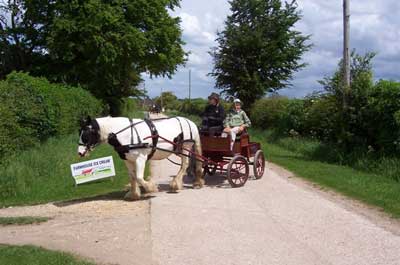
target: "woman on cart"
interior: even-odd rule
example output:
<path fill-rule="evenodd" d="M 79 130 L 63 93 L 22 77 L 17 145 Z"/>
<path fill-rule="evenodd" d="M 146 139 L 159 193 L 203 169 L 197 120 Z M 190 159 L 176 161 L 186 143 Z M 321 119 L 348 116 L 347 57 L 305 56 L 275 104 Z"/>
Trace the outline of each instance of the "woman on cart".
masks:
<path fill-rule="evenodd" d="M 224 121 L 224 133 L 226 133 L 222 136 L 227 136 L 227 134 L 230 134 L 231 138 L 231 143 L 230 147 L 232 151 L 233 147 L 236 137 L 236 135 L 240 134 L 247 128 L 251 126 L 251 122 L 246 113 L 241 109 L 242 105 L 242 103 L 240 99 L 235 99 L 234 101 L 234 105 L 232 109 L 227 115 Z"/>

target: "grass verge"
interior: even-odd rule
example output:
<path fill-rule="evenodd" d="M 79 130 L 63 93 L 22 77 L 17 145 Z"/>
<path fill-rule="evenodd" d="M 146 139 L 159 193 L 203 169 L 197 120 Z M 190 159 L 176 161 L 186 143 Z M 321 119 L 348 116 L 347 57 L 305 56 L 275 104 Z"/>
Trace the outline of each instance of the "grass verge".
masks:
<path fill-rule="evenodd" d="M 261 142 L 264 151 L 268 160 L 281 166 L 293 172 L 298 176 L 319 184 L 321 186 L 330 188 L 343 194 L 375 206 L 379 207 L 389 214 L 396 218 L 400 218 L 400 183 L 389 177 L 384 175 L 369 173 L 357 170 L 351 167 L 313 160 L 306 155 L 299 151 L 289 150 L 281 146 L 274 144 L 269 141 L 267 133 L 255 130 L 252 130 L 251 134 L 252 140 Z"/>
<path fill-rule="evenodd" d="M 51 219 L 52 218 L 46 217 L 27 216 L 23 216 L 21 217 L 0 217 L 0 226 L 15 225 L 20 225 L 37 224 L 45 222 Z"/>
<path fill-rule="evenodd" d="M 119 157 L 117 153 L 108 145 L 100 145 L 92 152 L 90 157 L 85 159 L 80 159 L 77 155 L 77 148 L 78 134 L 50 139 L 41 145 L 21 153 L 2 165 L 0 181 L 0 207 L 19 205 L 29 205 L 57 201 L 77 199 L 85 198 L 109 193 L 122 190 L 129 181 L 127 170 L 123 161 Z M 89 159 L 93 159 L 111 155 L 113 155 L 116 173 L 113 181 L 110 179 L 105 179 L 80 185 L 75 188 L 73 178 L 71 177 L 70 164 L 83 161 Z M 149 174 L 148 167 L 145 174 Z"/>
<path fill-rule="evenodd" d="M 27 264 L 32 265 L 44 265 L 42 264 L 51 265 L 94 265 L 94 263 L 85 260 L 64 252 L 52 251 L 40 247 L 28 246 L 17 246 L 1 245 L 0 243 L 0 264 L 15 265 Z"/>

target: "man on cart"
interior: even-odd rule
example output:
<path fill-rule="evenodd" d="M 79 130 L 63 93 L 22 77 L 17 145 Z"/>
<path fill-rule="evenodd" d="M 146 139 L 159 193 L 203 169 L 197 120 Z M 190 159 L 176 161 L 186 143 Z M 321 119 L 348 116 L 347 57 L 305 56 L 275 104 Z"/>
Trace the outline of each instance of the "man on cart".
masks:
<path fill-rule="evenodd" d="M 220 98 L 218 94 L 217 93 L 213 93 L 207 98 L 209 99 L 209 103 L 205 110 L 202 114 L 202 121 L 201 132 L 213 136 L 222 132 L 223 128 L 223 122 L 225 118 L 225 111 L 223 107 L 220 103 Z"/>

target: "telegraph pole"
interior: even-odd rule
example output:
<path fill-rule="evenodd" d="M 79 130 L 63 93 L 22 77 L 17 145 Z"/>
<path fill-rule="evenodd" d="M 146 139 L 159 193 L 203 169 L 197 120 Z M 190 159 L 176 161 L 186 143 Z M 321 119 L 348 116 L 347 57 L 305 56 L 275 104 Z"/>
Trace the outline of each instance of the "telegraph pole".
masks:
<path fill-rule="evenodd" d="M 146 88 L 145 81 L 143 81 L 143 104 L 142 108 L 145 109 L 146 94 L 147 94 Z"/>
<path fill-rule="evenodd" d="M 163 96 L 162 87 L 161 89 L 161 96 L 160 94 L 161 102 L 161 107 L 160 105 L 161 109 L 161 113 L 162 112 L 163 106 Z"/>
<path fill-rule="evenodd" d="M 191 99 L 191 69 L 189 69 L 189 103 Z"/>
<path fill-rule="evenodd" d="M 343 86 L 344 84 L 343 91 L 343 104 L 345 108 L 347 105 L 347 95 L 350 88 L 350 50 L 349 46 L 350 38 L 350 6 L 349 1 L 351 0 L 343 0 L 343 25 L 344 33 L 343 42 L 344 40 L 343 49 Z"/>

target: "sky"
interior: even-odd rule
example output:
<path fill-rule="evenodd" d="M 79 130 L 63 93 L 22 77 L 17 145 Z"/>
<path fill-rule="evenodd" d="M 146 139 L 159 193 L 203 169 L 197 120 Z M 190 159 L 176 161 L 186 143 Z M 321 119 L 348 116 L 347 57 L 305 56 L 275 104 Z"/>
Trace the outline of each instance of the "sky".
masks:
<path fill-rule="evenodd" d="M 185 51 L 190 53 L 188 61 L 184 67 L 180 67 L 172 79 L 164 78 L 156 78 L 150 79 L 148 75 L 143 76 L 146 88 L 150 97 L 158 96 L 161 91 L 172 91 L 180 98 L 188 97 L 189 69 L 191 69 L 192 98 L 199 97 L 205 97 L 214 91 L 218 92 L 213 78 L 206 75 L 212 71 L 212 59 L 208 52 L 217 45 L 215 41 L 217 31 L 222 31 L 226 17 L 230 14 L 228 0 L 181 0 L 181 7 L 175 10 L 172 15 L 181 17 L 181 26 L 183 30 L 183 40 L 187 43 L 184 47 Z M 342 0 L 298 0 L 298 7 L 303 17 L 294 27 L 306 35 L 311 35 L 310 41 L 313 45 L 312 49 L 303 55 L 302 61 L 309 65 L 298 72 L 294 76 L 290 86 L 279 91 L 280 94 L 290 97 L 303 97 L 315 91 L 322 90 L 317 81 L 332 74 L 336 69 L 342 54 L 343 39 Z M 375 79 L 385 79 L 400 81 L 400 0 L 350 0 L 350 9 L 351 13 L 350 24 L 350 47 L 361 54 L 371 51 L 378 52 L 373 62 Z"/>

